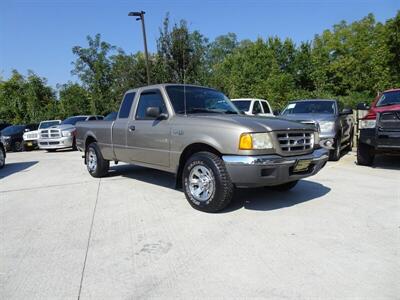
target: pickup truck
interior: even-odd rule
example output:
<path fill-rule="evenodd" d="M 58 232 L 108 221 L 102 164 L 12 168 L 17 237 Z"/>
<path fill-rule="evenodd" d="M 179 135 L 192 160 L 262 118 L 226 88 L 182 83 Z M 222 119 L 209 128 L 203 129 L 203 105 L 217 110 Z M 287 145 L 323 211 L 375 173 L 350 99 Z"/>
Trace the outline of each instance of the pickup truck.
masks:
<path fill-rule="evenodd" d="M 332 99 L 307 99 L 305 100 L 301 100 L 291 101 L 281 113 L 281 117 L 289 120 L 293 120 L 308 124 L 313 124 L 320 128 L 320 134 L 321 146 L 331 149 L 330 152 L 330 160 L 335 161 L 339 160 L 341 155 L 341 151 L 345 149 L 351 150 L 353 146 L 354 128 L 354 121 L 352 109 L 346 108 L 342 108 L 339 101 Z"/>
<path fill-rule="evenodd" d="M 77 122 L 76 144 L 78 149 L 84 153 L 83 157 L 88 171 L 94 177 L 106 176 L 111 161 L 120 161 L 166 171 L 176 175 L 176 188 L 182 187 L 186 197 L 191 206 L 201 211 L 216 212 L 226 207 L 231 201 L 235 187 L 250 187 L 273 186 L 279 190 L 288 190 L 294 187 L 300 179 L 316 174 L 325 164 L 328 159 L 328 152 L 322 148 L 317 149 L 319 142 L 319 132 L 312 126 L 276 118 L 264 118 L 248 116 L 241 113 L 224 94 L 214 89 L 191 85 L 169 84 L 159 84 L 130 90 L 125 94 L 115 121 Z"/>
<path fill-rule="evenodd" d="M 357 151 L 357 163 L 360 165 L 364 165 L 368 166 L 372 165 L 376 154 L 400 154 L 400 89 L 391 89 L 393 90 L 388 90 L 379 95 L 372 103 L 370 107 L 364 103 L 360 103 L 356 108 L 360 110 L 368 110 L 366 116 L 359 120 L 359 135 Z"/>

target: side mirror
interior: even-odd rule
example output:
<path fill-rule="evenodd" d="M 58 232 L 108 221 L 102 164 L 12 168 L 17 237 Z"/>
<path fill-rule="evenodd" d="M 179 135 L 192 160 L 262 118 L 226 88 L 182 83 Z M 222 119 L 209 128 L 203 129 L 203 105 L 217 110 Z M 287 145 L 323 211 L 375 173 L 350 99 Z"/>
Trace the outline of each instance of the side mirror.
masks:
<path fill-rule="evenodd" d="M 343 115 L 348 115 L 353 114 L 353 110 L 349 108 L 344 108 L 341 113 Z"/>
<path fill-rule="evenodd" d="M 274 110 L 273 113 L 276 117 L 277 116 L 280 115 L 281 111 L 282 110 L 276 109 L 278 110 Z"/>
<path fill-rule="evenodd" d="M 154 119 L 166 119 L 167 117 L 167 115 L 161 113 L 161 108 L 159 107 L 148 107 L 146 110 L 146 117 L 148 117 Z"/>
<path fill-rule="evenodd" d="M 358 103 L 356 108 L 358 109 L 356 110 L 369 110 L 370 108 L 368 104 L 364 103 Z"/>

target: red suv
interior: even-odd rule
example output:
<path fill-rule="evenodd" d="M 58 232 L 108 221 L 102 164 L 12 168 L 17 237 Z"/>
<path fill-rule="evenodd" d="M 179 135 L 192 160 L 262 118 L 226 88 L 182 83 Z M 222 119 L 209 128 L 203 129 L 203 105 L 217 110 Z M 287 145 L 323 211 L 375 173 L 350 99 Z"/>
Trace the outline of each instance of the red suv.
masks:
<path fill-rule="evenodd" d="M 368 113 L 364 118 L 360 119 L 359 124 L 360 133 L 359 138 L 357 152 L 357 161 L 359 165 L 372 165 L 376 153 L 396 153 L 400 154 L 400 88 L 388 90 L 379 95 L 372 103 L 370 108 L 368 108 L 366 104 L 359 104 L 357 108 L 360 109 L 369 109 Z"/>

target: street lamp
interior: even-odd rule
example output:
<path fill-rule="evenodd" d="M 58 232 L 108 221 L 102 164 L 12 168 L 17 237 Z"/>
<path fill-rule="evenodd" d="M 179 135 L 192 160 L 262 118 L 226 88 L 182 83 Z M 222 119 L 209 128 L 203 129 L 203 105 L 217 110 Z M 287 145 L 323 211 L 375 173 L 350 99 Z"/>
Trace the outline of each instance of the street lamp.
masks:
<path fill-rule="evenodd" d="M 143 37 L 144 43 L 144 47 L 146 63 L 147 81 L 148 85 L 150 85 L 150 80 L 149 63 L 147 47 L 146 33 L 145 30 L 144 16 L 145 12 L 143 11 L 139 11 L 141 12 L 129 12 L 128 16 L 138 17 L 135 19 L 138 20 L 136 21 L 141 20 L 142 25 Z"/>

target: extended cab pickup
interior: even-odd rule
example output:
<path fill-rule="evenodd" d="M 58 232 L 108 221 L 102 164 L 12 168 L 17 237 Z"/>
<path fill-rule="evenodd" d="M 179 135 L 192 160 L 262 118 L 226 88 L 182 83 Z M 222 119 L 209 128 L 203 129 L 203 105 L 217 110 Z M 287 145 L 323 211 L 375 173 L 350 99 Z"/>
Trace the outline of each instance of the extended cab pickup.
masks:
<path fill-rule="evenodd" d="M 318 148 L 319 135 L 314 126 L 307 125 L 277 118 L 261 118 L 242 115 L 224 94 L 214 89 L 190 85 L 162 84 L 130 90 L 126 93 L 115 121 L 98 121 L 77 123 L 76 143 L 79 150 L 85 153 L 84 157 L 88 172 L 96 178 L 107 174 L 110 161 L 120 161 L 171 172 L 176 175 L 178 187 L 182 186 L 188 202 L 195 208 L 203 211 L 214 212 L 221 210 L 229 204 L 233 195 L 234 187 L 249 187 L 274 186 L 281 190 L 287 190 L 295 186 L 298 180 L 315 174 L 323 167 L 328 159 L 327 150 Z"/>

